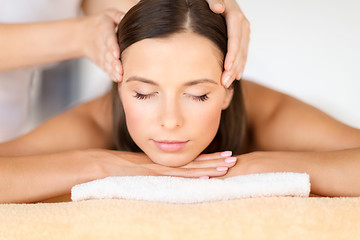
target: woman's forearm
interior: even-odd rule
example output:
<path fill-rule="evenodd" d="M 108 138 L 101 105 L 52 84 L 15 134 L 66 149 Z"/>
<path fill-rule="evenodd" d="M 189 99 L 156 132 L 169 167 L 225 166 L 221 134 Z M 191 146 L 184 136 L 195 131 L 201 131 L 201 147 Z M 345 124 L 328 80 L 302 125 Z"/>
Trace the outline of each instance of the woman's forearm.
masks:
<path fill-rule="evenodd" d="M 309 174 L 311 183 L 311 192 L 323 196 L 360 196 L 360 149 L 349 149 L 345 150 L 322 152 L 256 152 L 238 156 L 238 167 L 235 166 L 230 174 L 234 175 L 254 173 L 275 172 L 303 172 Z"/>
<path fill-rule="evenodd" d="M 103 177 L 97 166 L 91 158 L 87 157 L 88 154 L 84 151 L 72 151 L 63 153 L 42 155 L 11 157 L 0 157 L 0 203 L 16 203 L 35 202 L 70 193 L 71 187 L 77 184 Z"/>
<path fill-rule="evenodd" d="M 314 172 L 310 169 L 309 169 L 312 187 L 312 191 L 317 194 L 325 196 L 360 196 L 360 149 L 351 149 L 347 150 L 343 150 L 327 152 L 314 153 L 312 158 L 311 155 L 307 161 L 311 167 L 312 165 L 310 161 L 314 158 Z"/>
<path fill-rule="evenodd" d="M 83 20 L 78 18 L 49 22 L 20 24 L 0 24 L 0 46 L 1 50 L 0 59 L 0 71 L 9 70 L 17 68 L 47 63 L 74 58 L 83 56 L 81 45 L 81 36 Z"/>

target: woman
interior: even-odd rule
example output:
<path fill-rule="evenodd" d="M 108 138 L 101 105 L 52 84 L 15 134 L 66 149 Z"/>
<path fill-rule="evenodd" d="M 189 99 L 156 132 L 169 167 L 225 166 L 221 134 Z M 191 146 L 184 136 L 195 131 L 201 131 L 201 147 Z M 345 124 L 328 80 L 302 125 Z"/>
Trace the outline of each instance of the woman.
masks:
<path fill-rule="evenodd" d="M 114 87 L 112 93 L 77 107 L 48 121 L 27 135 L 0 145 L 0 168 L 2 179 L 0 183 L 0 202 L 33 202 L 69 193 L 71 187 L 77 184 L 114 175 L 124 176 L 135 175 L 162 175 L 186 177 L 228 177 L 242 174 L 283 171 L 306 172 L 311 176 L 312 193 L 329 196 L 360 196 L 359 178 L 360 132 L 336 121 L 323 113 L 286 95 L 247 81 L 233 83 L 232 87 L 225 89 L 220 83 L 227 41 L 225 20 L 211 12 L 205 1 L 193 0 L 144 0 L 131 9 L 119 25 L 119 42 L 124 71 L 123 82 Z"/>

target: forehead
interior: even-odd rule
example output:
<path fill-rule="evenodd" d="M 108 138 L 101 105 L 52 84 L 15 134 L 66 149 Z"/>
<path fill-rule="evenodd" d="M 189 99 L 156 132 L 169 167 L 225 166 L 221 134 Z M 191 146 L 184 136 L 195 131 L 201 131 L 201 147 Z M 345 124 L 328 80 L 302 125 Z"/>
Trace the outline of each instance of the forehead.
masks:
<path fill-rule="evenodd" d="M 191 79 L 204 78 L 213 78 L 222 72 L 222 55 L 220 51 L 213 42 L 206 38 L 195 33 L 188 32 L 184 33 L 180 33 L 164 38 L 154 38 L 142 40 L 130 46 L 123 52 L 122 59 L 124 70 L 124 78 L 140 74 L 146 75 L 145 77 L 152 79 L 180 76 Z"/>

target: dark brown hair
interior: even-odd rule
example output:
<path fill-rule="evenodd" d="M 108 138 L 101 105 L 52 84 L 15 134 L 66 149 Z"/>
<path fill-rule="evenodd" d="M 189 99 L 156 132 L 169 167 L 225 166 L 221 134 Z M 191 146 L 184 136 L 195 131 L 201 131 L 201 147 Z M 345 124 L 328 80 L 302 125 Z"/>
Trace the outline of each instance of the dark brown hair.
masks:
<path fill-rule="evenodd" d="M 196 33 L 209 39 L 218 47 L 222 54 L 222 64 L 227 51 L 227 31 L 225 19 L 220 15 L 213 13 L 205 0 L 141 0 L 138 4 L 131 8 L 124 17 L 119 25 L 118 32 L 118 41 L 122 52 L 128 47 L 133 44 L 144 39 L 151 38 L 164 38 L 177 33 L 189 31 Z M 217 134 L 211 143 L 203 152 L 215 152 L 229 150 L 233 151 L 233 154 L 240 154 L 244 152 L 246 148 L 246 120 L 241 85 L 239 81 L 234 81 L 232 87 L 234 91 L 232 100 L 228 108 L 222 111 L 220 125 Z M 142 152 L 132 139 L 127 129 L 124 111 L 118 92 L 117 84 L 115 82 L 112 89 L 113 107 L 114 139 L 116 148 L 123 151 Z"/>

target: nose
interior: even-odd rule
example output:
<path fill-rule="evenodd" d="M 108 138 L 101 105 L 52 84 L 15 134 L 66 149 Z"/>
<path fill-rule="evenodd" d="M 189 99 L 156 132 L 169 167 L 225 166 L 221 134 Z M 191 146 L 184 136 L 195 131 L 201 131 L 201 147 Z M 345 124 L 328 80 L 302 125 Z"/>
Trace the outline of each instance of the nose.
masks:
<path fill-rule="evenodd" d="M 162 107 L 160 115 L 160 123 L 163 128 L 171 129 L 175 129 L 180 127 L 182 126 L 184 121 L 180 106 L 179 105 L 176 101 L 168 101 L 162 105 Z"/>

